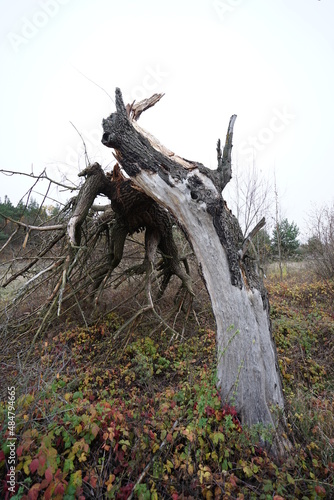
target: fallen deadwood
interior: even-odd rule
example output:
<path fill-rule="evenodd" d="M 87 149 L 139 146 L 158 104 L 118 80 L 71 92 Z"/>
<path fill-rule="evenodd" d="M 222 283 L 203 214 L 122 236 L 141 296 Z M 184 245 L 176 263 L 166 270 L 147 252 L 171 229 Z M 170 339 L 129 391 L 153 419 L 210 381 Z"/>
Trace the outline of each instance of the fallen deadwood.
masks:
<path fill-rule="evenodd" d="M 183 229 L 193 248 L 201 268 L 210 297 L 217 325 L 218 368 L 217 373 L 217 383 L 223 400 L 235 405 L 243 424 L 271 427 L 277 431 L 272 450 L 278 454 L 284 454 L 290 445 L 284 437 L 284 424 L 278 419 L 284 408 L 284 399 L 275 346 L 272 336 L 268 297 L 262 280 L 247 253 L 239 223 L 229 210 L 222 196 L 222 191 L 231 178 L 231 157 L 233 132 L 236 116 L 231 116 L 223 152 L 218 141 L 217 149 L 218 167 L 213 172 L 200 163 L 186 160 L 171 153 L 134 121 L 123 103 L 121 91 L 116 88 L 116 111 L 103 121 L 103 144 L 113 149 L 117 160 L 136 186 L 169 210 Z"/>

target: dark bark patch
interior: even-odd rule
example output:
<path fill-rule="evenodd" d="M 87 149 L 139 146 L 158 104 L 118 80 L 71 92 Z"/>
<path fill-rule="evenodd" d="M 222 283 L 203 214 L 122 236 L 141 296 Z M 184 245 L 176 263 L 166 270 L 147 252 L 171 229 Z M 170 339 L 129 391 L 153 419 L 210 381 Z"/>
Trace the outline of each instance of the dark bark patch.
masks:
<path fill-rule="evenodd" d="M 228 209 L 223 199 L 221 198 L 216 202 L 208 205 L 207 210 L 212 217 L 214 226 L 221 243 L 226 252 L 228 261 L 232 285 L 237 286 L 241 289 L 243 286 L 243 282 L 240 269 L 238 250 L 240 247 L 243 238 L 240 226 L 237 220 Z"/>

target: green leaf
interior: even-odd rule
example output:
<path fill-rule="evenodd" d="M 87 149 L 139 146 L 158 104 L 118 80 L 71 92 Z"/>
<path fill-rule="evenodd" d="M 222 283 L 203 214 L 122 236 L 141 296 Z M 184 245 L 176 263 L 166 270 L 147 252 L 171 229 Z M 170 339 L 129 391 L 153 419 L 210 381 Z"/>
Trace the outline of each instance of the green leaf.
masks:
<path fill-rule="evenodd" d="M 73 484 L 69 484 L 66 495 L 64 496 L 64 500 L 73 500 L 75 497 L 76 488 Z"/>
<path fill-rule="evenodd" d="M 129 447 L 131 446 L 130 442 L 127 440 L 121 440 L 120 439 L 119 444 L 128 446 Z"/>
<path fill-rule="evenodd" d="M 222 470 L 224 471 L 228 471 L 228 463 L 226 457 L 222 463 Z"/>
<path fill-rule="evenodd" d="M 80 391 L 78 391 L 74 393 L 73 396 L 73 400 L 82 399 L 83 399 L 83 393 Z"/>
<path fill-rule="evenodd" d="M 251 468 L 249 466 L 245 466 L 244 468 L 243 466 L 243 470 L 247 477 L 249 478 L 253 476 L 253 472 Z"/>
<path fill-rule="evenodd" d="M 287 479 L 289 483 L 290 484 L 294 485 L 295 483 L 295 482 L 291 475 L 289 474 L 287 474 Z"/>
<path fill-rule="evenodd" d="M 73 459 L 65 459 L 63 473 L 64 471 L 64 474 L 68 473 L 69 471 L 74 470 L 74 468 Z"/>
<path fill-rule="evenodd" d="M 213 440 L 213 444 L 217 445 L 220 441 L 223 442 L 225 441 L 225 435 L 223 433 L 219 432 L 215 432 L 213 435 L 212 442 Z"/>
<path fill-rule="evenodd" d="M 271 481 L 269 480 L 264 484 L 263 491 L 267 493 L 274 491 L 273 490 L 273 485 Z"/>
<path fill-rule="evenodd" d="M 80 470 L 77 471 L 71 474 L 70 480 L 70 484 L 74 486 L 76 488 L 81 487 L 82 483 L 82 471 Z"/>

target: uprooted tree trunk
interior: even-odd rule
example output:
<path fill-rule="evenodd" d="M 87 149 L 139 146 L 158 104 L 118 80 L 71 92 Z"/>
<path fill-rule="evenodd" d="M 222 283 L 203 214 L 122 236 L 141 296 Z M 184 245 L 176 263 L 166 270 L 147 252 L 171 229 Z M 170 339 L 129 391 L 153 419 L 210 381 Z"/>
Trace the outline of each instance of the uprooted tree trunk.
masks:
<path fill-rule="evenodd" d="M 105 195 L 109 199 L 114 218 L 111 233 L 108 238 L 109 242 L 106 262 L 91 276 L 93 288 L 98 289 L 100 285 L 104 283 L 122 260 L 125 241 L 127 236 L 145 229 L 145 256 L 143 264 L 127 271 L 134 271 L 138 274 L 145 272 L 148 276 L 148 284 L 150 274 L 153 269 L 156 250 L 159 249 L 162 255 L 161 273 L 163 277 L 160 290 L 161 297 L 168 284 L 172 275 L 177 275 L 181 280 L 185 288 L 192 294 L 192 290 L 189 276 L 181 266 L 177 247 L 174 240 L 172 229 L 172 221 L 168 212 L 155 201 L 140 190 L 134 188 L 130 179 L 126 179 L 122 174 L 117 163 L 113 169 L 113 173 L 106 175 L 98 163 L 94 163 L 78 174 L 86 178 L 77 198 L 75 205 L 67 226 L 67 234 L 72 247 L 80 248 L 81 238 L 81 228 L 96 197 L 100 194 Z M 106 220 L 111 219 L 108 214 Z"/>
<path fill-rule="evenodd" d="M 244 240 L 238 221 L 229 210 L 222 196 L 222 191 L 231 179 L 231 156 L 233 129 L 236 116 L 231 117 L 223 152 L 219 140 L 217 145 L 218 167 L 214 172 L 199 163 L 187 161 L 168 150 L 137 124 L 138 110 L 124 106 L 121 91 L 116 88 L 116 111 L 103 121 L 103 144 L 114 149 L 116 159 L 137 187 L 171 212 L 183 230 L 192 246 L 199 263 L 211 301 L 216 321 L 218 354 L 217 383 L 223 400 L 235 406 L 243 423 L 250 425 L 270 426 L 276 429 L 276 436 L 273 448 L 276 453 L 284 453 L 288 443 L 284 438 L 283 425 L 279 417 L 284 407 L 284 400 L 275 346 L 272 337 L 268 298 L 263 282 L 247 252 L 249 239 Z M 146 105 L 141 106 L 140 113 L 153 104 L 148 99 Z"/>

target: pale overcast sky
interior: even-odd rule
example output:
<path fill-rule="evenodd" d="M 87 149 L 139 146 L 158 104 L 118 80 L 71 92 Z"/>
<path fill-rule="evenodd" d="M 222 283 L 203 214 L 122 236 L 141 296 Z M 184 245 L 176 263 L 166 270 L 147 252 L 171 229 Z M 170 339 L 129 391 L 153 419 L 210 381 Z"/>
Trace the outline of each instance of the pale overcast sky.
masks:
<path fill-rule="evenodd" d="M 85 139 L 91 160 L 101 162 L 105 168 L 112 162 L 112 152 L 100 143 L 102 132 L 101 121 L 115 109 L 113 103 L 100 86 L 113 98 L 116 85 L 121 88 L 126 101 L 139 100 L 156 92 L 165 92 L 163 100 L 141 117 L 141 124 L 177 154 L 201 162 L 212 169 L 216 167 L 216 142 L 219 136 L 224 140 L 230 115 L 237 114 L 234 142 L 234 162 L 241 169 L 251 164 L 253 158 L 264 176 L 272 176 L 275 169 L 284 214 L 303 229 L 305 219 L 314 206 L 333 201 L 334 169 L 333 149 L 334 85 L 334 0 L 140 0 L 1 0 L 0 58 L 2 74 L 0 83 L 1 123 L 0 169 L 14 170 L 38 173 L 46 166 L 50 175 L 59 179 L 62 175 L 75 181 L 84 161 L 82 144 L 72 122 Z M 7 194 L 15 204 L 32 183 L 19 178 L 10 178 L 0 175 L 0 196 Z M 55 198 L 62 195 L 52 191 Z"/>

